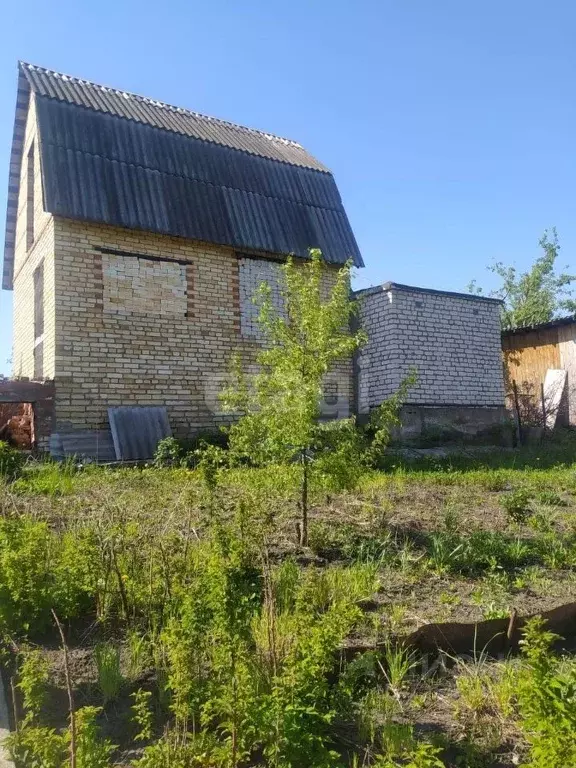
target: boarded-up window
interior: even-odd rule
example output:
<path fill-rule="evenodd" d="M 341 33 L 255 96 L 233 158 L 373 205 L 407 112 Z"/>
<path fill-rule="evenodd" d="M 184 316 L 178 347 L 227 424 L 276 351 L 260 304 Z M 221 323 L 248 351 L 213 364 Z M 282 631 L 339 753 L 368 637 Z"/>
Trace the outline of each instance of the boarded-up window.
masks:
<path fill-rule="evenodd" d="M 35 344 L 34 349 L 34 379 L 39 380 L 43 379 L 44 375 L 43 366 L 43 339 L 39 338 Z"/>
<path fill-rule="evenodd" d="M 241 257 L 239 261 L 239 281 L 241 332 L 242 336 L 262 339 L 262 332 L 258 322 L 259 307 L 254 301 L 261 283 L 267 283 L 271 291 L 271 300 L 274 310 L 280 315 L 284 316 L 284 300 L 282 294 L 282 273 L 280 264 L 269 260 Z"/>
<path fill-rule="evenodd" d="M 43 378 L 43 350 L 44 328 L 44 267 L 42 261 L 34 271 L 33 276 L 34 300 L 34 379 L 38 380 Z"/>
<path fill-rule="evenodd" d="M 34 270 L 33 276 L 34 298 L 34 338 L 36 342 L 44 333 L 44 272 L 43 263 L 40 263 L 38 267 Z"/>
<path fill-rule="evenodd" d="M 27 158 L 27 188 L 26 211 L 26 246 L 28 251 L 34 245 L 34 211 L 35 207 L 34 188 L 35 169 L 34 152 L 34 143 L 32 143 Z"/>
<path fill-rule="evenodd" d="M 104 253 L 102 258 L 103 276 L 103 308 L 105 313 L 155 315 L 185 317 L 188 309 L 186 265 L 178 261 L 168 259 L 164 260 Z"/>

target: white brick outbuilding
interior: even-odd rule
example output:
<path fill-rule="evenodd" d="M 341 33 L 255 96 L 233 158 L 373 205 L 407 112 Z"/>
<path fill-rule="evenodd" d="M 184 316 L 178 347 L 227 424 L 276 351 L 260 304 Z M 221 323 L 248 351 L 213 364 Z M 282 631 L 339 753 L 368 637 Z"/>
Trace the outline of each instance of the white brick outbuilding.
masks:
<path fill-rule="evenodd" d="M 408 391 L 403 420 L 412 422 L 413 430 L 422 431 L 431 425 L 442 429 L 458 427 L 467 432 L 475 432 L 501 423 L 504 418 L 504 382 L 500 334 L 500 302 L 494 299 L 409 286 L 389 282 L 354 293 L 359 304 L 359 322 L 368 335 L 368 342 L 358 355 L 355 372 L 356 406 L 359 413 L 367 413 L 394 393 L 411 370 L 415 371 L 418 383 Z"/>

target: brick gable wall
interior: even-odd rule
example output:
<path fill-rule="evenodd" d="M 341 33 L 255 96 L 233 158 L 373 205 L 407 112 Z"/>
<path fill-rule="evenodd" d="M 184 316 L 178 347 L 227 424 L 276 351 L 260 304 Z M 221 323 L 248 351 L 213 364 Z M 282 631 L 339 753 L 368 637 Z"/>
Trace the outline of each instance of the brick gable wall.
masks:
<path fill-rule="evenodd" d="M 33 378 L 35 373 L 34 356 L 35 343 L 34 322 L 34 271 L 43 263 L 43 298 L 44 330 L 42 342 L 43 379 L 53 379 L 55 372 L 55 304 L 54 281 L 54 232 L 52 216 L 43 210 L 42 178 L 37 135 L 35 104 L 32 98 L 26 124 L 22 164 L 20 178 L 20 192 L 17 213 L 14 263 L 13 318 L 13 340 L 12 367 L 14 376 Z M 30 196 L 29 182 L 29 155 L 33 153 L 33 192 Z M 30 224 L 33 224 L 33 238 L 30 243 Z M 30 216 L 29 205 L 33 199 L 33 210 Z"/>

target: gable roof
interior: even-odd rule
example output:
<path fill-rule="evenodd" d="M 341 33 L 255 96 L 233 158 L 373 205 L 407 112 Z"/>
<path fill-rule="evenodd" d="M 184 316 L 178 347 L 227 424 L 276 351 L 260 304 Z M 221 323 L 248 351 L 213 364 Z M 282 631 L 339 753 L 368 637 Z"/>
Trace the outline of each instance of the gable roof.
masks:
<path fill-rule="evenodd" d="M 10 171 L 3 280 L 3 287 L 12 288 L 15 226 L 26 115 L 31 93 L 35 95 L 45 210 L 60 216 L 185 237 L 231 246 L 239 249 L 306 256 L 310 247 L 320 247 L 327 262 L 341 264 L 351 258 L 356 266 L 364 265 L 332 174 L 296 142 L 31 65 L 20 62 L 16 112 Z"/>

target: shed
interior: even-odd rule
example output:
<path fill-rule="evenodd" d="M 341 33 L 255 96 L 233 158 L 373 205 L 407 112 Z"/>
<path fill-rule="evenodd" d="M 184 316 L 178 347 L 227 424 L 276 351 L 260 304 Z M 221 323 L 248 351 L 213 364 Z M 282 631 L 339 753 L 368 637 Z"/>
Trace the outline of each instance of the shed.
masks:
<path fill-rule="evenodd" d="M 576 317 L 570 316 L 533 326 L 507 330 L 502 333 L 502 345 L 505 368 L 505 374 L 509 404 L 512 405 L 513 390 L 516 389 L 523 410 L 528 416 L 530 411 L 539 411 L 542 405 L 542 390 L 551 371 L 561 370 L 566 372 L 565 387 L 558 415 L 559 423 L 576 425 Z"/>

